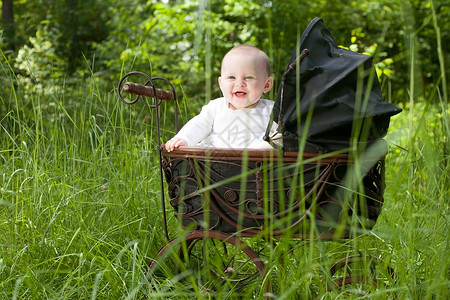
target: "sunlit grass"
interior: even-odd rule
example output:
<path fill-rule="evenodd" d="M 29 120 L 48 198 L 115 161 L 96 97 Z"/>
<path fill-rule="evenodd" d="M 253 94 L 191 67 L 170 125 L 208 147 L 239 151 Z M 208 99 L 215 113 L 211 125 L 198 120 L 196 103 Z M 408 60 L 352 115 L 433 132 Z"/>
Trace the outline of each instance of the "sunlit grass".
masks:
<path fill-rule="evenodd" d="M 43 100 L 37 97 L 28 108 L 10 112 L 2 118 L 1 134 L 0 269 L 0 294 L 2 298 L 65 299 L 80 298 L 84 299 L 139 298 L 145 293 L 150 298 L 207 298 L 209 294 L 185 283 L 183 276 L 173 271 L 172 277 L 155 276 L 149 283 L 146 271 L 151 259 L 166 242 L 163 235 L 156 150 L 156 141 L 152 138 L 153 124 L 142 122 L 151 112 L 144 106 L 128 107 L 119 102 L 114 93 L 106 93 L 101 96 L 87 95 L 75 111 L 53 98 L 55 108 L 43 108 Z M 266 266 L 269 270 L 273 293 L 282 298 L 322 297 L 326 299 L 347 298 L 350 294 L 344 289 L 328 292 L 327 272 L 333 261 L 357 250 L 378 257 L 395 270 L 395 281 L 364 295 L 359 292 L 350 293 L 351 297 L 396 298 L 445 298 L 448 292 L 448 204 L 449 194 L 448 137 L 445 133 L 448 112 L 442 111 L 440 105 L 427 105 L 425 101 L 393 118 L 391 130 L 387 138 L 391 148 L 387 158 L 385 204 L 376 226 L 371 232 L 341 243 L 314 241 L 286 255 L 300 241 L 280 239 L 274 248 L 267 248 Z M 260 286 L 256 285 L 248 297 L 262 297 Z M 172 217 L 169 221 L 172 236 L 180 235 Z"/>
<path fill-rule="evenodd" d="M 0 117 L 0 299 L 141 299 L 144 295 L 150 299 L 237 298 L 235 294 L 226 289 L 211 293 L 196 285 L 188 270 L 179 273 L 169 262 L 165 273 L 147 274 L 147 268 L 161 246 L 166 245 L 160 201 L 159 169 L 157 159 L 154 116 L 152 111 L 144 105 L 124 106 L 113 91 L 100 91 L 92 80 L 87 87 L 81 86 L 68 93 L 61 86 L 51 98 L 11 92 L 6 113 Z M 429 97 L 412 98 L 403 108 L 404 112 L 392 118 L 390 131 L 386 139 L 390 146 L 386 161 L 386 188 L 383 210 L 373 230 L 348 240 L 327 242 L 312 239 L 307 241 L 281 239 L 275 244 L 268 244 L 262 239 L 246 240 L 254 248 L 265 246 L 262 252 L 271 282 L 273 297 L 277 299 L 346 299 L 350 298 L 395 299 L 446 299 L 449 295 L 449 218 L 450 180 L 448 116 L 450 112 L 440 89 L 436 89 Z M 329 269 L 336 260 L 358 252 L 382 259 L 378 264 L 381 273 L 391 267 L 395 272 L 395 277 L 370 290 L 359 290 L 355 286 L 328 291 L 331 281 Z M 258 281 L 238 296 L 245 298 L 263 298 L 263 282 Z M 171 237 L 181 236 L 182 232 L 173 216 L 172 211 L 168 209 Z M 171 126 L 171 116 L 163 118 L 165 130 Z M 4 70 L 6 78 L 12 75 Z M 170 116 L 170 109 L 163 113 Z M 411 88 L 416 84 L 412 78 Z"/>

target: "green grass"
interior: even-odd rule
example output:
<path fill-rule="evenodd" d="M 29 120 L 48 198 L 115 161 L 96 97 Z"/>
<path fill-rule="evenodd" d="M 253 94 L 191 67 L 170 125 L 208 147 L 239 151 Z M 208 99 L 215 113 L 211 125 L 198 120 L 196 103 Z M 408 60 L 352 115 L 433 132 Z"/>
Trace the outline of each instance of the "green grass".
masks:
<path fill-rule="evenodd" d="M 224 287 L 213 293 L 197 285 L 191 273 L 168 259 L 159 262 L 168 268 L 147 276 L 147 266 L 166 242 L 164 237 L 154 119 L 153 112 L 143 105 L 127 106 L 119 101 L 115 93 L 97 89 L 94 78 L 88 88 L 81 86 L 68 92 L 62 87 L 49 97 L 11 93 L 9 101 L 3 100 L 0 118 L 0 299 L 141 299 L 144 295 L 151 299 L 263 298 L 263 283 L 259 281 L 236 294 Z M 444 97 L 436 90 L 428 96 L 412 97 L 402 113 L 392 118 L 391 128 L 387 137 L 390 147 L 386 162 L 386 189 L 383 210 L 373 230 L 344 241 L 334 241 L 279 239 L 276 244 L 267 245 L 262 239 L 246 240 L 255 249 L 261 248 L 271 282 L 274 299 L 449 299 L 449 203 L 450 195 L 449 130 L 449 110 Z M 358 252 L 378 259 L 376 272 L 386 279 L 378 287 L 353 285 L 328 291 L 331 281 L 329 269 L 335 261 Z M 168 207 L 170 236 L 182 236 L 182 231 Z M 170 111 L 166 110 L 164 120 L 164 138 L 170 137 Z M 361 262 L 361 269 L 367 269 L 371 262 L 370 258 Z M 386 275 L 389 266 L 396 272 L 393 280 Z"/>
<path fill-rule="evenodd" d="M 211 295 L 190 284 L 189 273 L 179 274 L 170 269 L 171 278 L 157 273 L 150 284 L 145 271 L 151 259 L 165 243 L 160 203 L 159 180 L 152 113 L 142 105 L 131 107 L 123 105 L 112 92 L 84 94 L 80 92 L 78 106 L 68 108 L 62 99 L 44 99 L 36 96 L 29 102 L 12 109 L 1 119 L 0 185 L 0 299 L 139 299 L 145 293 L 150 299 L 207 298 Z M 392 126 L 387 139 L 391 146 L 387 159 L 386 190 L 383 211 L 373 231 L 342 243 L 313 241 L 287 255 L 288 249 L 302 242 L 294 240 L 279 240 L 275 247 L 264 250 L 274 294 L 280 299 L 317 297 L 323 299 L 371 298 L 376 299 L 447 299 L 449 286 L 449 237 L 448 206 L 450 179 L 448 153 L 448 112 L 439 104 L 428 104 L 424 101 L 413 105 L 392 120 Z M 356 251 L 382 258 L 381 271 L 389 265 L 395 270 L 395 280 L 370 291 L 352 290 L 352 287 L 327 292 L 328 269 L 335 260 Z M 246 291 L 249 297 L 262 298 L 261 282 Z M 178 226 L 168 208 L 171 236 L 180 235 Z M 247 241 L 254 246 L 262 241 Z M 217 295 L 227 297 L 225 290 Z"/>

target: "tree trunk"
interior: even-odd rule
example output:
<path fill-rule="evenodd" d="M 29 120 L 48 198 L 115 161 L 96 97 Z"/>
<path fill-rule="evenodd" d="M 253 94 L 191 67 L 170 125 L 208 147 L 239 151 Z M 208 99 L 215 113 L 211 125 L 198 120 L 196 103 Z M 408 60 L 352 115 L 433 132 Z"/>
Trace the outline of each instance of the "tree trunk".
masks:
<path fill-rule="evenodd" d="M 78 14 L 79 16 L 79 0 L 67 0 L 66 2 L 67 8 L 66 6 L 67 12 L 67 21 L 70 21 L 66 28 L 68 35 L 69 46 L 68 53 L 69 53 L 68 58 L 68 70 L 71 74 L 76 68 L 79 56 L 81 55 L 81 45 L 79 29 L 80 25 L 79 19 Z"/>
<path fill-rule="evenodd" d="M 15 46 L 15 29 L 14 25 L 13 4 L 13 0 L 2 0 L 2 21 L 4 25 L 4 39 L 8 46 L 8 48 L 14 50 Z"/>

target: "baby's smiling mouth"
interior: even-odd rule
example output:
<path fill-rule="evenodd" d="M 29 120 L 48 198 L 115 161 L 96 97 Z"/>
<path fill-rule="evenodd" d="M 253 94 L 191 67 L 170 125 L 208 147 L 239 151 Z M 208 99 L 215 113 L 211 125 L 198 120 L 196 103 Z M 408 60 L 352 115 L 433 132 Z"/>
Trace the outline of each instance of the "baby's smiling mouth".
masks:
<path fill-rule="evenodd" d="M 242 91 L 238 91 L 233 93 L 235 94 L 235 95 L 239 97 L 245 96 L 247 93 Z"/>

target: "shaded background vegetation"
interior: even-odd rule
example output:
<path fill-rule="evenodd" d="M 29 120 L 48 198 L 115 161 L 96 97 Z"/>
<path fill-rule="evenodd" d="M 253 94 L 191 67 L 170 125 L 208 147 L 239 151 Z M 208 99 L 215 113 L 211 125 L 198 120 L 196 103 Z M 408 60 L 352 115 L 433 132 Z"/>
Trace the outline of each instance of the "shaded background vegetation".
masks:
<path fill-rule="evenodd" d="M 235 44 L 250 43 L 263 49 L 271 56 L 274 77 L 278 79 L 299 37 L 311 19 L 317 16 L 323 18 L 326 25 L 332 32 L 339 44 L 360 52 L 375 54 L 378 68 L 383 72 L 381 76 L 385 96 L 397 104 L 408 100 L 409 70 L 414 68 L 417 95 L 421 94 L 420 87 L 428 86 L 424 94 L 431 93 L 442 78 L 437 50 L 437 31 L 431 19 L 434 11 L 439 28 L 443 52 L 447 62 L 450 54 L 450 9 L 447 1 L 409 0 L 354 1 L 346 0 L 328 1 L 324 0 L 310 1 L 285 0 L 281 1 L 255 0 L 244 1 L 228 0 L 179 1 L 97 0 L 88 1 L 72 0 L 24 0 L 20 1 L 2 0 L 3 15 L 0 42 L 2 67 L 9 71 L 0 73 L 2 112 L 7 112 L 13 104 L 11 94 L 15 92 L 50 94 L 56 86 L 64 86 L 63 93 L 71 91 L 71 87 L 95 76 L 96 83 L 103 89 L 112 89 L 122 74 L 131 70 L 137 70 L 168 78 L 182 87 L 188 97 L 199 106 L 212 97 L 219 96 L 219 91 L 216 78 L 219 72 L 220 61 L 225 52 Z"/>
<path fill-rule="evenodd" d="M 146 267 L 165 240 L 163 236 L 155 132 L 150 109 L 142 105 L 126 106 L 118 101 L 114 88 L 125 71 L 137 70 L 169 78 L 184 95 L 180 104 L 185 119 L 189 118 L 211 97 L 219 96 L 217 78 L 221 57 L 234 44 L 249 43 L 264 49 L 271 57 L 274 75 L 277 81 L 300 35 L 311 19 L 321 16 L 339 44 L 356 51 L 374 53 L 386 100 L 404 108 L 404 113 L 394 116 L 387 140 L 391 148 L 387 162 L 385 202 L 375 230 L 368 235 L 349 241 L 355 248 L 384 258 L 396 270 L 396 283 L 367 296 L 376 299 L 448 299 L 449 260 L 448 209 L 450 171 L 447 80 L 450 76 L 444 64 L 449 58 L 450 17 L 448 1 L 435 0 L 327 1 L 258 1 L 206 0 L 202 1 L 72 0 L 1 0 L 3 12 L 0 43 L 0 299 L 141 299 L 137 292 L 143 289 L 154 299 L 189 297 L 193 287 L 164 277 L 150 287 L 146 275 Z M 295 261 L 275 262 L 280 280 L 273 280 L 283 298 L 302 299 L 325 292 L 323 284 L 323 265 L 331 264 L 332 259 L 321 254 L 346 254 L 338 246 L 330 251 L 316 251 L 322 244 L 310 243 L 307 250 L 311 255 L 296 254 Z M 172 216 L 169 223 L 173 233 L 178 233 L 176 221 Z M 288 242 L 283 244 L 274 253 L 282 253 Z M 327 294 L 333 300 L 341 291 Z"/>

